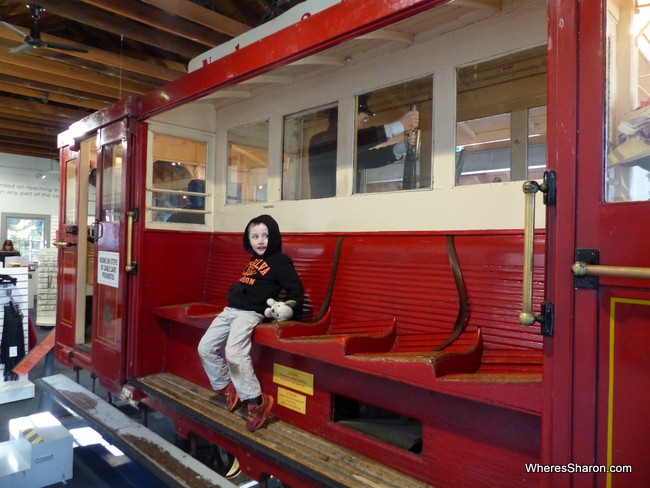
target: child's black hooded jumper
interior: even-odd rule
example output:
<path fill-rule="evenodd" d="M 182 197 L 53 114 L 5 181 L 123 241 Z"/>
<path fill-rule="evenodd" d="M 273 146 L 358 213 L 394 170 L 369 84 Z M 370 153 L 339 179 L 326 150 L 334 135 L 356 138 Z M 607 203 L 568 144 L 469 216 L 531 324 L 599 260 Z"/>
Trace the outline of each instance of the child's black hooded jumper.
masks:
<path fill-rule="evenodd" d="M 252 254 L 251 260 L 245 268 L 238 282 L 231 285 L 228 296 L 228 306 L 239 309 L 255 311 L 263 315 L 267 305 L 267 298 L 277 298 L 281 290 L 285 290 L 289 299 L 295 300 L 297 304 L 294 308 L 293 319 L 298 321 L 301 317 L 304 297 L 302 284 L 296 272 L 290 257 L 282 253 L 282 240 L 278 224 L 270 215 L 260 215 L 249 222 L 244 230 L 243 241 L 244 249 Z M 263 256 L 258 256 L 251 247 L 248 235 L 250 227 L 261 223 L 267 226 L 269 233 L 267 248 Z"/>

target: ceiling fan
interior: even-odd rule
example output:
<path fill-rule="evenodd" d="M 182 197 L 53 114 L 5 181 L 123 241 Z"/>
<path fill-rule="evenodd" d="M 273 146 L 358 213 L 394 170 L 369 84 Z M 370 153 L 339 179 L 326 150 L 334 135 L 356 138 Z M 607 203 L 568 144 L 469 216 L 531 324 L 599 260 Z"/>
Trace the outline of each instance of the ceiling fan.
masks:
<path fill-rule="evenodd" d="M 67 44 L 42 40 L 41 37 L 39 25 L 41 14 L 45 9 L 35 4 L 29 4 L 28 7 L 34 22 L 28 35 L 24 35 L 22 31 L 11 24 L 0 20 L 1 25 L 24 38 L 23 42 L 20 46 L 8 50 L 12 53 L 19 53 L 29 49 L 49 48 L 53 49 L 87 53 L 87 49 Z"/>

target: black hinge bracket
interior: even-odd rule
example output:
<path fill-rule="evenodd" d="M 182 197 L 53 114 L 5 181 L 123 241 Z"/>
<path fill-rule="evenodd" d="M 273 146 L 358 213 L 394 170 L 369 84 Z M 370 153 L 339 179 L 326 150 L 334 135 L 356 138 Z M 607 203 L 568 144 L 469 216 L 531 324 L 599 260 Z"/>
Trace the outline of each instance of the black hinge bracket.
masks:
<path fill-rule="evenodd" d="M 583 262 L 589 265 L 595 265 L 599 264 L 599 250 L 595 249 L 575 249 L 575 262 Z M 574 288 L 579 289 L 597 289 L 599 284 L 597 276 L 574 276 Z"/>
<path fill-rule="evenodd" d="M 540 188 L 543 192 L 543 201 L 546 206 L 552 205 L 556 205 L 556 196 L 557 184 L 556 180 L 557 176 L 556 171 L 545 171 L 543 178 L 543 182 Z"/>
<path fill-rule="evenodd" d="M 541 305 L 541 315 L 540 319 L 541 327 L 541 333 L 543 336 L 552 337 L 554 330 L 554 305 L 550 302 L 544 301 Z"/>

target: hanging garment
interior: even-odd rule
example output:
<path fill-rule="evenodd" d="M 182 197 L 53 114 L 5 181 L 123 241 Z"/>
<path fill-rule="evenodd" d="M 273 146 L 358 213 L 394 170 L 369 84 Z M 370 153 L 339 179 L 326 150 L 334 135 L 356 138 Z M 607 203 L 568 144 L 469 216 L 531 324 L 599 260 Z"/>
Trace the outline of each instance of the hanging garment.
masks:
<path fill-rule="evenodd" d="M 10 276 L 12 275 L 0 274 L 0 284 L 6 284 L 10 283 L 14 285 L 14 287 L 17 283 L 17 278 Z"/>
<path fill-rule="evenodd" d="M 20 378 L 17 374 L 13 373 L 13 369 L 25 355 L 25 343 L 23 327 L 23 314 L 18 303 L 12 299 L 4 305 L 4 322 L 0 346 L 0 363 L 4 364 L 4 381 L 16 381 Z"/>

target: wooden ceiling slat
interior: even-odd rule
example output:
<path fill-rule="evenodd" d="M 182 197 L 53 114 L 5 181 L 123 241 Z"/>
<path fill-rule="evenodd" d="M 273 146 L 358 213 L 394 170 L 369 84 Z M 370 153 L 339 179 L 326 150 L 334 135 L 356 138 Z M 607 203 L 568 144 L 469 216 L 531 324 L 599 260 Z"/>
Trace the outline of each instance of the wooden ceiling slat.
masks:
<path fill-rule="evenodd" d="M 88 53 L 74 52 L 75 51 L 66 52 L 66 55 L 76 58 L 88 60 L 121 70 L 125 73 L 137 73 L 165 81 L 171 81 L 186 73 L 187 69 L 186 65 L 158 58 L 149 57 L 144 59 L 136 59 L 126 56 L 91 47 L 80 43 L 76 43 L 59 37 L 42 33 L 41 38 L 45 41 L 70 44 L 79 47 L 83 47 L 87 49 Z M 12 47 L 17 47 L 20 43 L 18 37 L 10 32 L 6 29 L 0 29 L 0 38 L 8 41 L 12 41 Z M 28 30 L 19 26 L 14 26 L 27 34 Z"/>
<path fill-rule="evenodd" d="M 199 6 L 187 0 L 143 0 L 144 2 L 167 12 L 202 25 L 232 37 L 235 37 L 251 29 L 250 26 L 218 13 Z"/>
<path fill-rule="evenodd" d="M 202 46 L 194 42 L 164 33 L 139 23 L 120 17 L 104 15 L 97 9 L 84 4 L 67 0 L 39 0 L 39 4 L 50 13 L 68 18 L 72 18 L 79 22 L 83 23 L 87 26 L 96 28 L 121 35 L 172 53 L 176 53 L 189 58 L 195 57 L 206 49 Z"/>
<path fill-rule="evenodd" d="M 189 22 L 183 18 L 177 18 L 171 23 L 169 22 L 170 16 L 162 10 L 154 8 L 150 8 L 139 2 L 118 2 L 107 0 L 80 0 L 83 2 L 98 8 L 124 17 L 157 29 L 164 32 L 170 33 L 203 45 L 210 48 L 224 42 L 230 38 L 223 35 L 219 30 L 208 29 L 204 26 Z M 206 9 L 196 6 L 205 13 Z M 178 0 L 173 3 L 179 4 Z"/>
<path fill-rule="evenodd" d="M 4 118 L 0 112 L 0 130 L 17 131 L 25 135 L 25 137 L 33 137 L 32 134 L 50 137 L 56 137 L 59 132 L 59 128 L 46 126 L 42 124 L 35 124 L 27 122 L 18 122 L 9 118 Z"/>
<path fill-rule="evenodd" d="M 56 157 L 57 135 L 85 116 L 121 98 L 145 93 L 187 74 L 187 64 L 191 58 L 258 25 L 267 10 L 266 0 L 220 0 L 212 3 L 189 0 L 130 0 L 126 2 L 111 0 L 39 0 L 37 4 L 44 8 L 39 24 L 42 40 L 86 48 L 87 53 L 41 48 L 10 54 L 8 50 L 22 45 L 21 35 L 0 25 L 0 153 L 4 152 L 41 157 Z M 0 18 L 28 35 L 34 23 L 27 6 L 34 0 L 0 0 Z M 291 0 L 286 6 L 300 2 Z"/>
<path fill-rule="evenodd" d="M 0 51 L 0 62 L 33 70 L 43 72 L 63 78 L 67 78 L 79 81 L 85 85 L 91 84 L 97 87 L 104 87 L 103 92 L 101 88 L 95 88 L 96 92 L 111 96 L 110 93 L 119 98 L 119 92 L 114 90 L 120 89 L 127 93 L 134 94 L 141 94 L 150 91 L 154 86 L 135 82 L 117 77 L 94 72 L 71 65 L 42 59 L 31 56 L 17 55 Z M 111 89 L 107 92 L 105 89 Z"/>
<path fill-rule="evenodd" d="M 97 110 L 103 108 L 106 104 L 98 101 L 86 100 L 81 100 L 74 97 L 26 87 L 22 86 L 4 83 L 0 81 L 0 92 L 4 92 L 26 96 L 27 97 L 40 99 L 44 101 L 44 103 L 49 103 L 50 101 L 72 106 L 80 106 L 88 109 Z"/>
<path fill-rule="evenodd" d="M 69 109 L 59 106 L 25 101 L 15 98 L 0 96 L 0 113 L 9 113 L 9 111 L 21 111 L 25 113 L 27 119 L 32 118 L 51 119 L 60 119 L 59 122 L 72 121 L 76 121 L 88 115 L 88 112 L 83 112 L 79 110 Z"/>
<path fill-rule="evenodd" d="M 85 107 L 86 103 L 92 104 L 99 103 L 103 107 L 112 102 L 114 98 L 73 89 L 68 87 L 56 86 L 42 82 L 42 76 L 37 80 L 24 77 L 22 78 L 8 74 L 0 74 L 0 83 L 11 86 L 16 86 L 33 90 L 46 96 L 54 93 L 64 97 L 68 97 L 74 101 L 73 106 L 77 106 L 85 108 L 93 108 L 91 107 Z M 31 71 L 33 77 L 37 76 L 38 72 Z M 57 79 L 51 80 L 56 83 Z M 12 94 L 14 91 L 9 90 Z"/>

